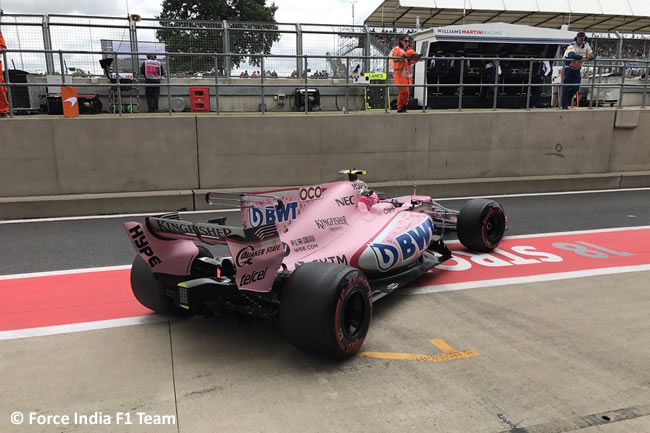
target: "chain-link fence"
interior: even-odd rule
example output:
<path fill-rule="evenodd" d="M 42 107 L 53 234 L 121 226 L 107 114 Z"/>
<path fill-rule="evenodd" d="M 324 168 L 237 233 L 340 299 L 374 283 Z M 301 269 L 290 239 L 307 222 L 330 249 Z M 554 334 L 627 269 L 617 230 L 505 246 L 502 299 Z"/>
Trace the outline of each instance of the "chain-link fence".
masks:
<path fill-rule="evenodd" d="M 76 86 L 82 92 L 94 114 L 101 111 L 102 104 L 107 104 L 104 111 L 116 113 L 139 112 L 142 96 L 154 87 L 161 90 L 161 108 L 169 113 L 188 111 L 187 98 L 194 90 L 202 90 L 207 109 L 198 111 L 232 111 L 236 112 L 319 111 L 340 111 L 381 110 L 387 112 L 398 104 L 397 94 L 410 93 L 415 106 L 424 111 L 428 109 L 506 108 L 511 109 L 546 108 L 576 106 L 595 108 L 601 106 L 646 106 L 650 85 L 650 59 L 598 59 L 586 61 L 581 69 L 571 69 L 564 58 L 441 57 L 418 57 L 414 81 L 409 84 L 394 80 L 391 73 L 379 73 L 363 76 L 349 72 L 354 61 L 359 66 L 375 60 L 386 65 L 396 57 L 247 54 L 251 65 L 260 65 L 260 71 L 264 71 L 267 64 L 288 61 L 301 65 L 306 74 L 293 79 L 265 80 L 266 74 L 241 80 L 215 74 L 213 79 L 171 78 L 169 73 L 159 84 L 145 83 L 120 72 L 119 78 L 112 73 L 107 80 L 60 75 L 56 81 L 14 81 L 11 77 L 3 86 L 10 88 L 9 96 L 10 116 L 14 111 L 14 98 L 28 104 L 27 110 L 33 112 L 31 93 L 33 89 L 55 88 L 40 96 L 47 97 L 47 113 L 57 114 L 49 104 L 62 105 L 58 87 Z M 166 65 L 177 65 L 183 60 L 197 65 L 200 61 L 215 65 L 226 64 L 235 53 L 161 53 Z M 55 63 L 65 64 L 67 59 L 79 59 L 90 56 L 106 56 L 105 52 L 62 51 L 42 50 L 43 55 L 53 57 Z M 327 69 L 312 73 L 310 65 L 345 65 L 345 77 L 323 81 L 317 73 L 327 73 Z M 35 50 L 8 49 L 2 54 L 4 63 L 8 56 L 19 54 L 42 54 Z M 441 75 L 432 64 L 450 60 L 449 74 Z M 144 54 L 140 52 L 122 52 L 127 59 Z M 108 58 L 117 59 L 117 52 L 112 52 Z"/>
<path fill-rule="evenodd" d="M 108 113 L 144 111 L 144 97 L 148 86 L 140 75 L 140 67 L 148 54 L 157 54 L 165 70 L 161 91 L 161 109 L 170 112 L 188 110 L 188 97 L 193 87 L 209 87 L 213 111 L 250 111 L 266 112 L 320 109 L 346 112 L 369 109 L 389 110 L 399 92 L 389 70 L 389 57 L 399 35 L 416 29 L 300 24 L 239 22 L 54 15 L 5 15 L 1 17 L 2 30 L 9 48 L 3 55 L 3 61 L 14 74 L 27 71 L 31 82 L 11 82 L 12 92 L 22 89 L 21 104 L 33 110 L 40 102 L 41 112 L 51 112 L 60 85 L 76 86 L 97 98 Z M 558 106 L 562 87 L 564 61 L 554 58 L 545 77 L 541 82 L 531 72 L 540 59 L 529 59 L 527 54 L 495 58 L 504 77 L 489 78 L 488 69 L 493 53 L 476 52 L 476 59 L 456 52 L 457 59 L 444 56 L 438 64 L 447 64 L 449 70 L 444 76 L 431 68 L 434 59 L 422 60 L 416 70 L 414 84 L 407 86 L 421 108 L 528 108 L 532 106 Z M 647 99 L 650 35 L 593 34 L 589 40 L 598 56 L 597 62 L 586 62 L 582 70 L 584 77 L 575 105 L 611 105 L 645 105 Z M 312 99 L 312 89 L 318 99 L 305 104 L 305 95 Z M 539 104 L 540 98 L 549 99 Z"/>
<path fill-rule="evenodd" d="M 42 50 L 51 48 L 45 46 L 43 16 L 35 15 L 31 15 L 11 16 L 6 15 L 0 16 L 3 35 L 9 47 L 16 48 L 20 50 Z M 46 67 L 45 55 L 37 53 L 14 53 L 8 57 L 9 64 L 5 66 L 32 72 L 39 74 L 43 74 L 48 70 Z"/>
<path fill-rule="evenodd" d="M 52 55 L 36 53 L 12 53 L 9 57 L 10 67 L 38 74 L 61 74 L 61 68 L 79 76 L 104 75 L 99 60 L 113 52 L 121 53 L 134 52 L 230 54 L 219 58 L 217 66 L 210 56 L 174 56 L 169 65 L 171 76 L 181 78 L 211 76 L 217 74 L 224 76 L 254 76 L 302 77 L 306 75 L 316 78 L 344 77 L 346 62 L 354 69 L 361 63 L 363 72 L 386 73 L 386 63 L 376 58 L 389 55 L 398 34 L 416 29 L 377 28 L 365 26 L 343 26 L 319 24 L 296 24 L 185 20 L 169 20 L 150 18 L 132 20 L 122 17 L 74 16 L 66 15 L 26 15 L 10 14 L 1 16 L 2 31 L 9 47 L 22 50 L 102 51 L 108 54 L 91 56 L 65 55 L 63 65 Z M 618 34 L 591 34 L 592 47 L 601 58 L 647 59 L 650 52 L 650 35 L 624 35 Z M 137 74 L 144 56 L 119 54 L 117 68 L 120 72 Z M 304 64 L 290 58 L 267 58 L 262 69 L 261 58 L 250 56 L 261 54 L 296 56 L 333 56 L 329 59 L 313 60 L 304 72 Z M 351 57 L 349 62 L 338 61 L 334 56 Z M 370 57 L 360 63 L 358 56 Z"/>

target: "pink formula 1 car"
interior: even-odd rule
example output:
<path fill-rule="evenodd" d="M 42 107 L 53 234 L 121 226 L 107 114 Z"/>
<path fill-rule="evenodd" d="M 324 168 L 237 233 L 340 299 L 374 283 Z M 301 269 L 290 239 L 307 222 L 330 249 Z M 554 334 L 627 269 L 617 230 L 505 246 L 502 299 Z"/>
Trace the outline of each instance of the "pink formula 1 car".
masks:
<path fill-rule="evenodd" d="M 136 298 L 145 306 L 159 313 L 190 315 L 209 314 L 225 309 L 248 315 L 267 318 L 277 318 L 290 343 L 305 351 L 339 359 L 351 356 L 359 350 L 369 329 L 373 302 L 416 279 L 452 256 L 442 240 L 447 230 L 456 230 L 461 243 L 470 250 L 486 252 L 497 247 L 507 227 L 503 208 L 496 201 L 481 199 L 469 200 L 459 212 L 445 208 L 426 196 L 415 195 L 389 198 L 370 190 L 357 176 L 366 173 L 360 170 L 343 170 L 349 176 L 347 181 L 246 194 L 208 194 L 206 198 L 212 205 L 235 199 L 241 207 L 241 227 L 226 226 L 224 217 L 201 223 L 182 221 L 177 213 L 146 218 L 145 224 L 131 222 L 123 224 L 137 252 L 131 271 L 131 285 Z M 230 253 L 227 257 L 214 258 L 207 248 L 197 243 L 226 245 Z"/>

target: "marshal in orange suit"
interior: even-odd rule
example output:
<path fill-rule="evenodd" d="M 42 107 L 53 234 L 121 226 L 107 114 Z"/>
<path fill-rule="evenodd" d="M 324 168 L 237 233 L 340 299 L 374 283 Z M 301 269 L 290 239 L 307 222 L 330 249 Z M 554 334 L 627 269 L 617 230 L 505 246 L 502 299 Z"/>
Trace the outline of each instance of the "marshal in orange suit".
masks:
<path fill-rule="evenodd" d="M 395 84 L 400 85 L 407 85 L 412 84 L 412 65 L 416 63 L 419 56 L 409 44 L 410 37 L 406 34 L 399 37 L 397 46 L 392 50 L 391 57 L 401 57 L 401 59 L 390 59 L 390 70 L 393 72 Z M 405 113 L 409 101 L 410 87 L 398 87 L 397 113 Z"/>
<path fill-rule="evenodd" d="M 0 118 L 7 117 L 9 109 L 8 101 L 6 96 L 7 88 L 5 87 L 0 87 Z M 3 69 L 2 58 L 1 54 L 3 50 L 7 49 L 6 43 L 1 31 L 0 29 L 0 83 L 5 83 Z"/>

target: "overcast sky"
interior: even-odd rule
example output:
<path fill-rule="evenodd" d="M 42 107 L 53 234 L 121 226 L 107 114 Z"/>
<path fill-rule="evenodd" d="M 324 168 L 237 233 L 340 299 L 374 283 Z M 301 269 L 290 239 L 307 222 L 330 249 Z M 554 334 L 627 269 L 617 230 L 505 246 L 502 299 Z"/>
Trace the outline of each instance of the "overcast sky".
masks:
<path fill-rule="evenodd" d="M 68 14 L 89 15 L 126 16 L 127 0 L 0 0 L 0 5 L 6 13 L 25 14 Z M 274 0 L 279 7 L 275 17 L 278 22 L 284 22 L 352 24 L 352 4 L 350 0 Z M 153 17 L 161 11 L 161 0 L 128 0 L 129 13 L 137 13 L 144 17 Z M 364 19 L 381 4 L 383 0 L 357 0 L 355 6 L 355 24 L 362 24 Z M 267 0 L 267 5 L 271 2 Z"/>
<path fill-rule="evenodd" d="M 0 5 L 7 14 L 63 14 L 122 17 L 127 15 L 127 0 L 0 0 Z M 316 23 L 346 25 L 352 24 L 352 0 L 274 0 L 278 8 L 275 17 L 277 22 L 286 23 Z M 105 28 L 95 28 L 87 31 L 77 27 L 72 38 L 65 28 L 60 26 L 51 29 L 52 41 L 54 49 L 100 51 L 102 48 L 99 43 L 101 39 L 116 40 L 129 40 L 124 30 Z M 4 25 L 3 32 L 9 46 L 30 49 L 42 49 L 42 39 L 36 33 L 30 32 L 33 28 Z M 338 49 L 339 40 L 326 35 L 305 35 L 304 54 L 324 55 L 327 51 L 334 52 Z M 146 18 L 152 18 L 160 13 L 162 0 L 128 0 L 128 9 L 130 13 L 136 13 Z M 41 72 L 45 69 L 44 57 L 36 54 L 14 54 L 9 55 L 19 69 Z M 381 4 L 382 0 L 356 0 L 355 5 L 355 22 L 358 26 Z M 95 57 L 81 55 L 66 55 L 66 64 L 101 74 Z M 295 35 L 283 34 L 280 40 L 275 43 L 271 52 L 275 54 L 295 54 Z M 278 69 L 279 73 L 289 74 L 295 67 L 295 61 L 289 59 L 277 60 L 268 62 L 271 69 Z M 139 29 L 137 39 L 141 42 L 157 41 L 153 30 Z M 319 70 L 327 68 L 325 60 L 314 60 L 309 65 Z M 244 62 L 240 67 L 244 69 L 253 69 Z M 7 19 L 6 24 L 12 21 Z"/>

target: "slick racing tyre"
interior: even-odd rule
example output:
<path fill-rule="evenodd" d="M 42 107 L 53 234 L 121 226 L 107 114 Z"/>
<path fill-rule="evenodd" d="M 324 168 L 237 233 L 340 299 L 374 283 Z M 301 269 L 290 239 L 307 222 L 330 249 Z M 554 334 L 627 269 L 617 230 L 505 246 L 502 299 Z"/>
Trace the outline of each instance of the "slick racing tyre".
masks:
<path fill-rule="evenodd" d="M 478 252 L 487 252 L 491 251 L 497 247 L 503 238 L 506 227 L 506 217 L 503 207 L 495 201 L 486 199 L 472 199 L 465 204 L 461 209 L 457 221 L 457 232 L 460 242 L 468 249 Z"/>
<path fill-rule="evenodd" d="M 176 284 L 189 278 L 174 275 L 162 274 L 154 274 L 144 260 L 140 255 L 136 255 L 132 265 L 130 277 L 131 287 L 134 295 L 141 304 L 157 313 L 181 316 L 188 316 L 192 314 L 186 310 L 181 308 L 173 303 L 171 298 L 166 295 L 166 290 L 176 288 Z M 198 257 L 213 257 L 208 249 L 202 246 L 198 246 L 199 250 Z"/>
<path fill-rule="evenodd" d="M 353 356 L 363 344 L 370 325 L 372 313 L 371 288 L 365 276 L 360 270 L 346 266 L 328 263 L 314 262 L 298 266 L 282 289 L 280 304 L 280 325 L 288 340 L 296 347 L 309 353 L 341 360 Z"/>

